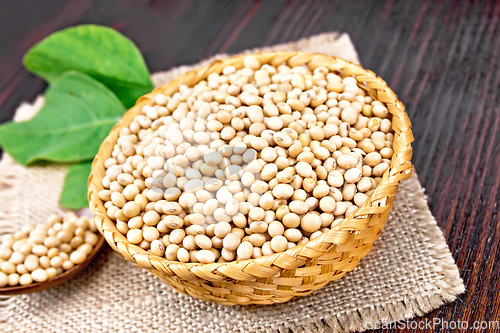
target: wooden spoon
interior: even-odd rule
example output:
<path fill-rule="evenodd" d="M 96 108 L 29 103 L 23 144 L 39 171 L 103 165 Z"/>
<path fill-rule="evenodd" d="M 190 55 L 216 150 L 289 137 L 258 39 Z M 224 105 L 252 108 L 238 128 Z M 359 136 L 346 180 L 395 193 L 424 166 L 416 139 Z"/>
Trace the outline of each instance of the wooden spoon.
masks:
<path fill-rule="evenodd" d="M 80 264 L 76 265 L 72 268 L 44 282 L 38 283 L 33 283 L 25 286 L 17 285 L 18 286 L 0 288 L 0 296 L 9 295 L 30 293 L 39 291 L 53 287 L 63 283 L 79 274 L 81 272 L 94 260 L 103 248 L 105 243 L 105 240 L 103 236 L 99 234 L 99 239 L 92 251 L 84 262 Z"/>
<path fill-rule="evenodd" d="M 0 296 L 19 294 L 25 294 L 39 291 L 53 287 L 63 283 L 73 278 L 85 269 L 97 256 L 104 247 L 105 243 L 105 238 L 99 233 L 97 233 L 98 241 L 91 252 L 83 263 L 76 265 L 72 268 L 44 282 L 38 283 L 34 283 L 24 286 L 19 285 L 11 287 L 6 287 L 0 288 Z M 76 213 L 80 216 L 90 214 L 89 209 L 84 209 Z"/>

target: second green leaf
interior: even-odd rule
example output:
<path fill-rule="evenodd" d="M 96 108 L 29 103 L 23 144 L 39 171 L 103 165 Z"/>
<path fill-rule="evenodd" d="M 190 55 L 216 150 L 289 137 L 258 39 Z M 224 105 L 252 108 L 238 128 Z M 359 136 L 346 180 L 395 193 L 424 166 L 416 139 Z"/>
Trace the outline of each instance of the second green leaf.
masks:
<path fill-rule="evenodd" d="M 39 113 L 29 121 L 21 122 L 11 122 L 0 126 L 0 145 L 19 163 L 25 165 L 40 161 L 65 162 L 74 162 L 91 159 L 95 156 L 101 143 L 126 110 L 123 105 L 112 92 L 103 85 L 85 74 L 74 71 L 66 72 L 52 84 L 45 94 L 45 103 Z"/>

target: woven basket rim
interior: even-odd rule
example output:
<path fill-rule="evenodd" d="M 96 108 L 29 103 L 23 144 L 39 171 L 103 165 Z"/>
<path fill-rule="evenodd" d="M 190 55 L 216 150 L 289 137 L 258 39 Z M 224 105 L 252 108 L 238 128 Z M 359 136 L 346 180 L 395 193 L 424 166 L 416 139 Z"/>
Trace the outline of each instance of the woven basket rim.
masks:
<path fill-rule="evenodd" d="M 402 142 L 393 146 L 394 152 L 389 169 L 384 174 L 380 183 L 364 204 L 332 229 L 313 239 L 282 252 L 263 256 L 255 259 L 235 260 L 230 262 L 205 264 L 201 263 L 184 263 L 170 260 L 150 253 L 136 245 L 131 244 L 117 229 L 115 223 L 107 215 L 103 203 L 98 194 L 103 188 L 100 177 L 95 174 L 104 170 L 104 163 L 117 140 L 121 129 L 129 125 L 135 116 L 141 114 L 143 106 L 154 105 L 154 96 L 160 93 L 172 95 L 181 84 L 196 83 L 215 72 L 221 73 L 223 68 L 230 65 L 241 68 L 245 56 L 250 54 L 239 54 L 228 58 L 214 60 L 210 65 L 191 70 L 178 76 L 166 84 L 157 87 L 147 94 L 139 98 L 135 105 L 125 113 L 121 120 L 115 125 L 101 145 L 92 165 L 92 170 L 88 180 L 88 197 L 91 209 L 94 214 L 97 228 L 112 248 L 123 255 L 126 260 L 136 263 L 141 267 L 150 270 L 161 269 L 169 274 L 189 278 L 194 274 L 190 270 L 203 267 L 203 271 L 196 271 L 198 279 L 205 272 L 223 268 L 229 270 L 236 270 L 242 273 L 241 279 L 245 280 L 245 269 L 254 264 L 270 268 L 267 272 L 262 272 L 262 278 L 274 277 L 281 269 L 292 269 L 302 266 L 306 260 L 318 258 L 334 245 L 340 246 L 370 226 L 364 224 L 372 214 L 380 214 L 381 208 L 392 209 L 392 202 L 399 181 L 410 177 L 413 167 L 411 163 L 413 136 L 411 130 L 411 124 L 404 107 L 395 94 L 382 79 L 373 72 L 342 58 L 323 54 L 298 51 L 270 51 L 250 53 L 267 63 L 279 64 L 287 61 L 293 67 L 304 64 L 315 68 L 321 66 L 342 72 L 346 76 L 354 76 L 358 82 L 358 86 L 371 93 L 373 98 L 385 104 L 393 118 L 392 125 L 394 132 L 394 143 Z M 375 82 L 384 88 L 370 91 L 370 82 Z M 275 265 L 279 257 L 286 262 L 285 268 Z M 212 273 L 204 278 L 216 281 L 218 276 Z M 393 190 L 378 190 L 391 183 Z M 363 82 L 364 86 L 359 85 Z"/>

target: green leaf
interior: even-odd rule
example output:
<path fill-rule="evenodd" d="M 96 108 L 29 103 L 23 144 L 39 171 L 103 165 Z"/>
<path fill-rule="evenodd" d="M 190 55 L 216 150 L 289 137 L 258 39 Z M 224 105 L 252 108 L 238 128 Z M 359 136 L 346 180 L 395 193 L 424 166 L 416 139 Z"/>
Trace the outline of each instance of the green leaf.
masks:
<path fill-rule="evenodd" d="M 52 34 L 30 49 L 24 58 L 24 64 L 27 69 L 51 83 L 64 72 L 70 70 L 77 70 L 91 76 L 105 85 L 114 92 L 127 108 L 133 106 L 138 98 L 144 94 L 150 92 L 153 88 L 148 69 L 140 52 L 131 40 L 111 28 L 94 25 L 83 25 L 65 29 Z"/>
<path fill-rule="evenodd" d="M 87 183 L 91 170 L 92 160 L 70 165 L 65 180 L 63 190 L 61 194 L 59 204 L 64 207 L 75 210 L 89 206 L 87 196 L 88 188 Z"/>
<path fill-rule="evenodd" d="M 28 121 L 24 122 L 11 122 L 0 126 L 0 145 L 19 163 L 25 165 L 42 160 L 57 162 L 73 162 L 91 159 L 97 152 L 100 145 L 111 129 L 119 120 L 125 111 L 124 107 L 114 94 L 103 85 L 86 75 L 75 71 L 70 71 L 59 77 L 47 91 L 45 104 L 38 114 Z"/>

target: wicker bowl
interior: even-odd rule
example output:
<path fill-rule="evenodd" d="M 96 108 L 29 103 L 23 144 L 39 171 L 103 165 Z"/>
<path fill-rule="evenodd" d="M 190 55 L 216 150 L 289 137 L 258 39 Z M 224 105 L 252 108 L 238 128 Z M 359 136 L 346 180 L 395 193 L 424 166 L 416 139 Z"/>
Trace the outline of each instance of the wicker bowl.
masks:
<path fill-rule="evenodd" d="M 411 143 L 413 139 L 410 122 L 403 105 L 384 81 L 372 72 L 346 60 L 321 54 L 297 52 L 264 52 L 255 54 L 262 64 L 278 65 L 286 61 L 292 67 L 305 64 L 313 70 L 321 65 L 344 76 L 355 76 L 360 88 L 364 89 L 369 96 L 385 104 L 391 114 L 394 134 L 393 148 L 394 152 L 389 168 L 373 193 L 363 205 L 331 230 L 310 241 L 283 252 L 252 259 L 210 264 L 174 262 L 147 252 L 138 246 L 131 244 L 117 229 L 114 222 L 108 217 L 103 203 L 97 194 L 104 188 L 101 181 L 105 174 L 104 161 L 110 157 L 121 128 L 128 126 L 136 115 L 141 114 L 144 105 L 154 105 L 154 96 L 159 93 L 172 96 L 181 84 L 192 86 L 212 73 L 221 73 L 225 66 L 232 65 L 238 69 L 243 67 L 244 54 L 216 61 L 206 67 L 186 73 L 140 98 L 134 107 L 129 110 L 112 130 L 101 146 L 93 162 L 89 183 L 88 197 L 98 230 L 103 234 L 108 244 L 126 259 L 149 271 L 178 291 L 205 301 L 212 301 L 225 305 L 271 304 L 285 302 L 296 296 L 305 296 L 354 269 L 361 258 L 368 254 L 374 242 L 379 236 L 391 209 L 399 181 L 411 176 L 412 166 L 410 161 L 412 154 Z"/>

